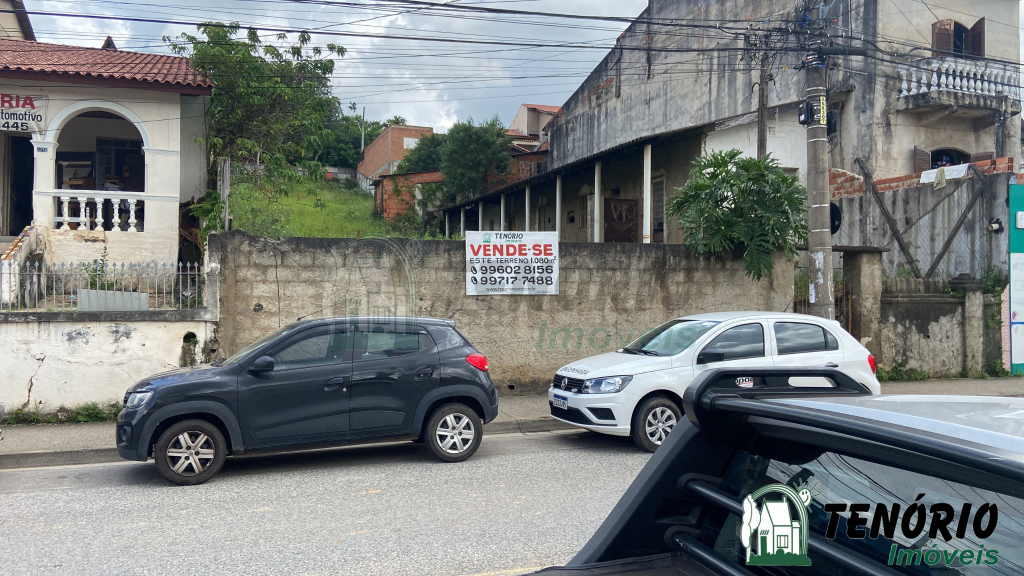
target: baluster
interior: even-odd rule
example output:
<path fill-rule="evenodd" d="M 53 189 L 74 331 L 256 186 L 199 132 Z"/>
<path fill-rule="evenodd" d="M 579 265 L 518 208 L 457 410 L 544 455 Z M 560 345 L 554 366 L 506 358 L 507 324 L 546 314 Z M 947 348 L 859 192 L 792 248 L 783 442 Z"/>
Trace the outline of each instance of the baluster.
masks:
<path fill-rule="evenodd" d="M 953 87 L 954 91 L 961 92 L 963 85 L 963 81 L 960 68 L 954 64 L 953 65 L 954 83 Z"/>
<path fill-rule="evenodd" d="M 997 70 L 994 74 L 994 87 L 993 87 L 995 95 L 1002 95 L 1006 94 L 1005 83 L 1005 72 L 1001 70 Z"/>
<path fill-rule="evenodd" d="M 930 90 L 930 93 L 934 95 L 938 93 L 938 64 L 933 62 L 931 65 Z"/>
<path fill-rule="evenodd" d="M 948 65 L 946 62 L 942 62 L 940 67 L 939 88 L 940 90 L 944 91 L 948 90 Z"/>
<path fill-rule="evenodd" d="M 131 198 L 128 200 L 129 206 L 129 225 L 128 232 L 135 232 L 137 231 L 135 227 L 136 222 L 136 218 L 135 209 L 136 199 Z"/>
<path fill-rule="evenodd" d="M 983 90 L 986 95 L 990 96 L 994 95 L 994 88 L 993 83 L 991 79 L 991 72 L 987 70 L 982 70 L 983 86 Z"/>
<path fill-rule="evenodd" d="M 101 198 L 97 198 L 96 201 L 97 212 L 96 215 L 96 229 L 100 231 L 104 231 L 104 222 L 103 209 L 105 200 Z"/>
<path fill-rule="evenodd" d="M 69 207 L 70 197 L 62 196 L 60 198 L 62 206 L 61 225 L 58 229 L 68 229 L 68 221 Z"/>
<path fill-rule="evenodd" d="M 914 95 L 918 93 L 917 84 L 917 72 L 915 68 L 911 68 L 910 71 L 911 75 L 910 88 L 909 94 Z"/>
<path fill-rule="evenodd" d="M 967 69 L 967 73 L 968 81 L 967 91 L 972 94 L 977 94 L 977 87 L 975 78 L 976 72 L 973 66 L 969 66 Z"/>
<path fill-rule="evenodd" d="M 904 67 L 899 67 L 898 71 L 902 79 L 901 89 L 900 94 L 901 97 L 909 95 L 908 94 L 907 69 Z"/>

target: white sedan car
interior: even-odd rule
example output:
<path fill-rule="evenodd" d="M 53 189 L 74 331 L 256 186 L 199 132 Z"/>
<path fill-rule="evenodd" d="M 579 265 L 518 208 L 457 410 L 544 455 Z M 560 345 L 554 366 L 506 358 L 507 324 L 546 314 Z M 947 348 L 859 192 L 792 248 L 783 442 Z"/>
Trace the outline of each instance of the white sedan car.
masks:
<path fill-rule="evenodd" d="M 880 384 L 875 376 L 876 364 L 870 352 L 836 322 L 801 314 L 760 312 L 730 312 L 695 315 L 671 320 L 649 331 L 623 349 L 586 358 L 567 365 L 557 371 L 548 394 L 551 414 L 555 418 L 597 432 L 621 436 L 631 435 L 638 446 L 653 453 L 680 419 L 683 392 L 698 374 L 710 368 L 747 367 L 833 367 L 841 370 L 876 394 L 880 394 Z M 811 387 L 832 386 L 828 379 L 809 378 L 802 385 Z"/>

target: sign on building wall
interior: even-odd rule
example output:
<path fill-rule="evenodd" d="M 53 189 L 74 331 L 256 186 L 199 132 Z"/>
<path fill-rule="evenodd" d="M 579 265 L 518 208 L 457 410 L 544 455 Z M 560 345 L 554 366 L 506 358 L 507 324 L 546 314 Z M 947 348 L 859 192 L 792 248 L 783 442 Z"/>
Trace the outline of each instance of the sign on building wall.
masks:
<path fill-rule="evenodd" d="M 1009 279 L 1009 318 L 1004 318 L 1004 322 L 1008 321 L 1010 328 L 1010 342 L 1011 372 L 1017 375 L 1024 373 L 1024 185 L 1014 184 L 1009 186 L 1009 210 L 1010 214 L 1009 241 L 1010 262 Z"/>
<path fill-rule="evenodd" d="M 45 99 L 29 95 L 7 94 L 0 94 L 0 131 L 15 132 L 29 132 L 42 134 L 45 130 Z"/>
<path fill-rule="evenodd" d="M 466 295 L 522 294 L 527 295 L 558 295 L 559 277 L 557 232 L 496 232 L 466 231 Z"/>

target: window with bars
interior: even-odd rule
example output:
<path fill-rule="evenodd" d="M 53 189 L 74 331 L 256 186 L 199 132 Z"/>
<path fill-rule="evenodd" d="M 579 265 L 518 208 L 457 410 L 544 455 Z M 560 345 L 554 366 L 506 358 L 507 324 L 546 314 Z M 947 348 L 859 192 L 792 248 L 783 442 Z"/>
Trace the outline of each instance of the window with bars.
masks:
<path fill-rule="evenodd" d="M 663 236 L 665 225 L 664 211 L 665 199 L 665 180 L 663 178 L 652 181 L 652 230 L 654 234 L 658 234 Z"/>

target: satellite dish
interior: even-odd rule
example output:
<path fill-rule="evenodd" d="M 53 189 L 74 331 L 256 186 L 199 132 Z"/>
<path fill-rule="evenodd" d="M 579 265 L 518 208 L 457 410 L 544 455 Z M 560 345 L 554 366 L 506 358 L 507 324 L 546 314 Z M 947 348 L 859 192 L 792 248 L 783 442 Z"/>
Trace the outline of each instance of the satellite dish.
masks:
<path fill-rule="evenodd" d="M 836 203 L 830 203 L 830 229 L 832 235 L 836 234 L 840 229 L 842 222 L 842 210 Z"/>

